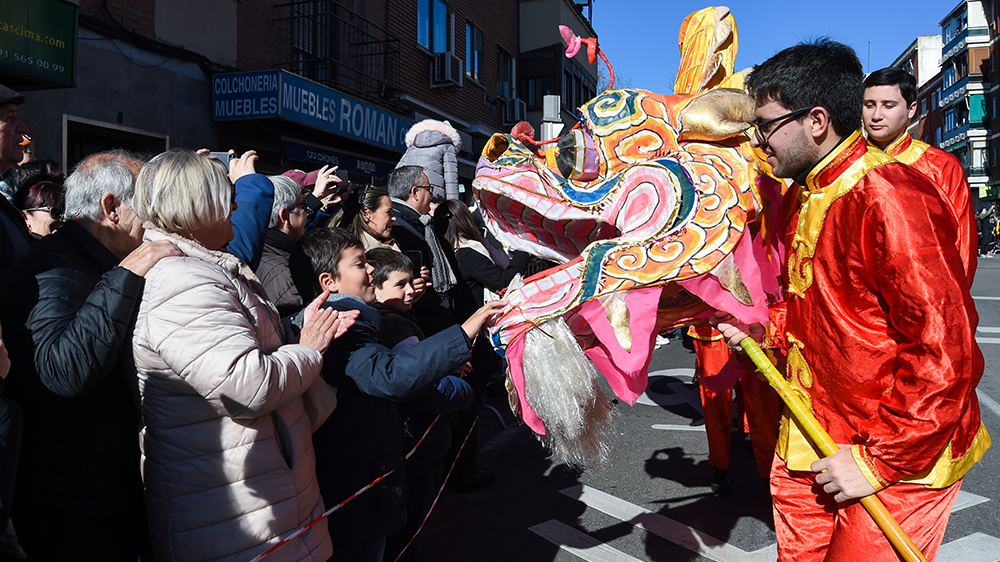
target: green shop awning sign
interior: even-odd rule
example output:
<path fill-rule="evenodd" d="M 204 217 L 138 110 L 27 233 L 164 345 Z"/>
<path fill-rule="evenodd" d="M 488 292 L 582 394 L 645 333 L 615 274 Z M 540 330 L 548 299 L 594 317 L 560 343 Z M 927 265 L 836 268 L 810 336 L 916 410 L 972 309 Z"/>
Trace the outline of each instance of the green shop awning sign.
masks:
<path fill-rule="evenodd" d="M 62 87 L 75 86 L 78 15 L 78 8 L 74 5 L 58 0 L 5 1 L 0 1 L 0 73 L 3 77 L 0 82 L 9 87 L 20 89 L 36 89 L 46 87 Z"/>

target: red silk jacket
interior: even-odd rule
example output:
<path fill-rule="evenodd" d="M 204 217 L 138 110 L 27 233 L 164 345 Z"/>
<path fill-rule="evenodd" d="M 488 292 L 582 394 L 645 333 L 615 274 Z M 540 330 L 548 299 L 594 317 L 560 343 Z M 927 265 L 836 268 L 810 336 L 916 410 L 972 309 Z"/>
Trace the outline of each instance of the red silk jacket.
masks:
<path fill-rule="evenodd" d="M 914 168 L 930 179 L 952 210 L 958 223 L 957 236 L 957 243 L 969 286 L 972 286 L 977 265 L 978 245 L 975 213 L 972 207 L 970 190 L 965 173 L 959 160 L 952 154 L 917 140 L 912 139 L 909 134 L 905 134 L 887 148 L 886 152 L 895 159 Z"/>
<path fill-rule="evenodd" d="M 787 300 L 788 376 L 793 386 L 811 405 L 815 415 L 837 443 L 851 445 L 858 464 L 876 490 L 902 480 L 938 488 L 957 482 L 990 445 L 989 435 L 982 424 L 975 389 L 983 373 L 983 358 L 974 337 L 978 318 L 955 242 L 956 228 L 952 212 L 927 178 L 872 147 L 856 131 L 812 169 L 804 186 L 794 186 L 785 198 L 787 258 Z M 785 412 L 776 450 L 791 470 L 806 470 L 818 456 Z"/>

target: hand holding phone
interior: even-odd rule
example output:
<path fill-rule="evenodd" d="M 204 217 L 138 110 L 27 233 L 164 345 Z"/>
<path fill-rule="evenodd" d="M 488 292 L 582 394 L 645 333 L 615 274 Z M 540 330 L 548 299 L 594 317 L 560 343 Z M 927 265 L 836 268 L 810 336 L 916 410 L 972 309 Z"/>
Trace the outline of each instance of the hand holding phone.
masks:
<path fill-rule="evenodd" d="M 422 266 L 422 255 L 420 251 L 414 250 L 406 250 L 404 253 L 411 261 L 413 265 L 413 273 L 414 277 L 419 277 Z"/>

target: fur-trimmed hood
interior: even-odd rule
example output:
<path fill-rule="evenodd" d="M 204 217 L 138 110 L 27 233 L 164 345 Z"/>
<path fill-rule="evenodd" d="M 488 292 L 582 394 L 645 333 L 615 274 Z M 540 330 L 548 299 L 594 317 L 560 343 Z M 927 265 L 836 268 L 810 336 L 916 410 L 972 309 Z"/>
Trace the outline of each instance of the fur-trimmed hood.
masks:
<path fill-rule="evenodd" d="M 412 147 L 417 142 L 417 138 L 420 133 L 429 132 L 435 132 L 444 135 L 454 146 L 457 152 L 461 151 L 461 139 L 459 133 L 452 127 L 448 121 L 440 121 L 427 119 L 417 123 L 409 129 L 405 136 L 405 143 L 407 147 Z M 432 146 L 440 143 L 442 140 L 435 135 L 421 135 L 419 146 Z"/>

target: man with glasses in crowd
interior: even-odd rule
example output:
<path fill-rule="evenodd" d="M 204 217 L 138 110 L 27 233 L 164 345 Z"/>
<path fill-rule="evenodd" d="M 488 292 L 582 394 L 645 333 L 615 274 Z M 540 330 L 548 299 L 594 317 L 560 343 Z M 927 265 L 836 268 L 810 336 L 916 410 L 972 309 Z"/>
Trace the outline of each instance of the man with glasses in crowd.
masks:
<path fill-rule="evenodd" d="M 431 216 L 433 189 L 421 166 L 406 165 L 396 168 L 388 178 L 387 189 L 393 204 L 392 212 L 396 219 L 392 229 L 392 236 L 400 250 L 409 255 L 419 251 L 422 262 L 431 272 L 430 288 L 413 304 L 414 320 L 426 335 L 432 335 L 454 324 L 461 324 L 471 316 L 479 306 L 459 271 L 453 248 L 444 239 L 443 234 L 451 220 L 441 207 Z M 453 443 L 445 463 L 457 457 L 454 474 L 449 482 L 461 489 L 470 491 L 493 484 L 494 478 L 493 470 L 478 466 L 476 441 L 479 430 L 474 427 L 475 420 L 485 401 L 485 377 L 476 371 L 473 364 L 474 371 L 468 377 L 475 394 L 472 407 L 452 414 Z M 470 430 L 469 445 L 458 456 L 458 450 L 463 439 Z M 441 226 L 435 228 L 435 221 Z"/>
<path fill-rule="evenodd" d="M 388 179 L 387 190 L 393 204 L 393 214 L 396 218 L 391 235 L 403 253 L 420 252 L 422 264 L 431 271 L 431 289 L 413 304 L 415 320 L 428 337 L 456 323 L 464 322 L 475 310 L 471 297 L 465 298 L 466 284 L 458 280 L 457 265 L 452 248 L 438 236 L 431 211 L 432 187 L 420 166 L 401 166 L 393 171 Z"/>
<path fill-rule="evenodd" d="M 913 75 L 899 68 L 889 67 L 874 71 L 866 77 L 863 107 L 863 119 L 869 143 L 879 148 L 897 160 L 910 166 L 929 178 L 939 190 L 945 202 L 952 210 L 957 222 L 957 243 L 970 288 L 973 282 L 977 261 L 976 217 L 972 207 L 970 188 L 963 168 L 957 157 L 950 153 L 911 137 L 907 129 L 917 109 L 917 83 Z"/>
<path fill-rule="evenodd" d="M 974 338 L 977 317 L 955 241 L 956 229 L 952 212 L 927 178 L 867 144 L 859 129 L 862 123 L 863 70 L 852 48 L 823 40 L 788 48 L 757 67 L 746 82 L 756 102 L 753 145 L 763 151 L 776 176 L 795 180 L 783 204 L 788 266 L 786 270 L 788 363 L 790 382 L 841 449 L 833 456 L 820 460 L 797 424 L 784 415 L 770 478 L 780 561 L 897 560 L 897 555 L 857 499 L 876 493 L 929 560 L 936 555 L 963 475 L 987 450 L 990 438 L 980 420 L 975 388 L 983 374 L 983 359 Z M 714 321 L 733 347 L 746 334 L 761 334 L 761 326 L 743 326 L 720 311 Z"/>

